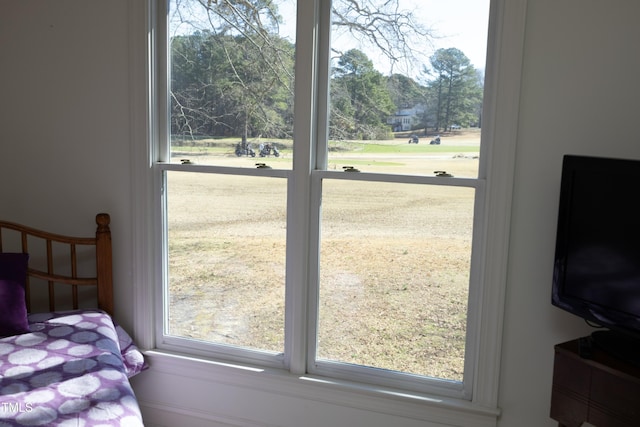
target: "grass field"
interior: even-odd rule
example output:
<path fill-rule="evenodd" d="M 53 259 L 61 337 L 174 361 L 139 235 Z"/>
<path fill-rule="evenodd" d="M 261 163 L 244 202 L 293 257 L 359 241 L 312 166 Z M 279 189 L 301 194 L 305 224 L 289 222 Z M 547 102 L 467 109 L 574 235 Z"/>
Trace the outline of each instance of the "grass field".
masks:
<path fill-rule="evenodd" d="M 329 180 L 324 183 L 320 261 L 318 357 L 454 380 L 462 380 L 474 193 L 472 189 L 409 184 L 397 185 L 356 181 Z M 286 209 L 286 184 L 285 179 L 168 172 L 170 245 L 169 326 L 171 334 L 196 339 L 279 352 L 284 350 L 284 304 Z M 329 165 L 337 169 L 346 164 L 358 165 L 359 169 L 372 172 L 431 173 L 435 170 L 448 170 L 459 176 L 477 176 L 478 134 L 462 134 L 444 138 L 440 146 L 407 144 L 405 139 L 383 143 L 369 143 L 358 149 L 331 154 Z M 201 146 L 197 161 L 252 166 L 256 159 L 211 153 Z M 270 163 L 291 161 L 284 149 L 280 158 L 265 158 Z M 177 156 L 189 154 L 179 146 Z"/>

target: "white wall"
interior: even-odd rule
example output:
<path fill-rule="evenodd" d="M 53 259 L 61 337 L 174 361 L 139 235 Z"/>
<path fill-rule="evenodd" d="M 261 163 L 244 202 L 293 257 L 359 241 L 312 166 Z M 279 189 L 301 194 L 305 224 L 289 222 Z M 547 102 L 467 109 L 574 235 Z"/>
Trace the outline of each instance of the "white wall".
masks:
<path fill-rule="evenodd" d="M 111 214 L 113 235 L 116 314 L 123 325 L 132 325 L 131 241 L 130 142 L 128 23 L 126 0 L 96 0 L 16 1 L 2 0 L 0 7 L 0 215 L 3 219 L 48 228 L 53 232 L 85 235 L 93 233 L 95 226 L 94 215 L 103 211 Z"/>
<path fill-rule="evenodd" d="M 640 141 L 637 124 L 640 117 L 640 57 L 637 53 L 637 42 L 640 38 L 640 2 L 626 0 L 529 0 L 526 31 L 524 72 L 522 88 L 512 224 L 501 380 L 500 405 L 504 410 L 500 426 L 530 426 L 555 425 L 544 421 L 549 409 L 554 344 L 576 338 L 588 332 L 581 320 L 550 306 L 550 293 L 562 154 L 568 153 L 640 159 Z"/>
<path fill-rule="evenodd" d="M 145 83 L 129 73 L 129 21 L 131 0 L 2 0 L 0 9 L 0 218 L 27 223 L 63 233 L 93 231 L 93 215 L 101 210 L 112 214 L 117 318 L 126 327 L 132 327 L 134 315 L 132 285 L 132 208 L 130 152 L 140 122 L 132 119 L 129 91 Z M 640 115 L 640 60 L 636 43 L 640 38 L 640 3 L 632 0 L 529 0 L 525 47 L 516 171 L 500 391 L 501 427 L 534 427 L 555 425 L 548 417 L 554 344 L 584 334 L 586 329 L 579 320 L 550 306 L 549 297 L 561 155 L 571 153 L 640 158 L 640 144 L 635 123 Z M 166 425 L 186 425 L 184 416 L 191 417 L 192 425 L 381 426 L 425 426 L 409 416 L 384 415 L 346 406 L 300 399 L 293 396 L 240 388 L 222 379 L 203 379 L 186 382 L 170 373 L 170 365 L 146 372 L 133 382 L 150 422 Z M 191 387 L 200 383 L 210 394 L 185 402 Z M 395 413 L 409 413 L 413 408 L 398 404 Z M 301 421 L 309 414 L 314 422 Z"/>

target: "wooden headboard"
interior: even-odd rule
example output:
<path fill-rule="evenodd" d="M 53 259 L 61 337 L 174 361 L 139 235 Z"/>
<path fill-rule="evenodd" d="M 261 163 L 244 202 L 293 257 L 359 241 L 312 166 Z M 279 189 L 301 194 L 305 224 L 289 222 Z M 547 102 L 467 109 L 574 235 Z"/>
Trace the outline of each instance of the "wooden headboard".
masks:
<path fill-rule="evenodd" d="M 30 253 L 29 249 L 37 242 L 44 248 L 45 267 L 41 268 L 33 267 L 30 258 L 26 291 L 27 310 L 31 312 L 32 298 L 29 279 L 34 278 L 47 282 L 49 311 L 56 311 L 55 284 L 67 285 L 71 287 L 71 305 L 73 309 L 79 308 L 78 287 L 91 286 L 97 286 L 97 307 L 113 316 L 113 305 L 112 248 L 110 226 L 110 216 L 104 212 L 96 215 L 97 228 L 94 237 L 75 237 L 56 234 L 10 222 L 0 221 L 0 251 Z M 78 249 L 95 251 L 95 271 L 83 275 L 78 272 L 79 262 Z M 9 248 L 10 234 L 19 237 L 18 250 Z M 61 257 L 56 254 L 63 252 L 69 255 Z"/>

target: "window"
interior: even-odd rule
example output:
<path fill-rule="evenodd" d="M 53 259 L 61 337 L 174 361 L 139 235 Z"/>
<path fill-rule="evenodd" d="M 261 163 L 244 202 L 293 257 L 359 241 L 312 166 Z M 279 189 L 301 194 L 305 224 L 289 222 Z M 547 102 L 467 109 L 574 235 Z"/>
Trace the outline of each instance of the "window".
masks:
<path fill-rule="evenodd" d="M 219 1 L 171 0 L 168 7 L 167 77 L 166 114 L 161 111 L 153 165 L 159 216 L 161 292 L 157 292 L 157 348 L 281 368 L 297 374 L 312 374 L 468 399 L 491 379 L 477 379 L 483 345 L 493 345 L 497 336 L 480 344 L 481 329 L 491 327 L 483 298 L 500 293 L 485 285 L 489 219 L 485 214 L 490 182 L 485 158 L 496 135 L 479 128 L 491 118 L 481 116 L 483 97 L 484 46 L 479 56 L 439 41 L 480 23 L 474 38 L 486 40 L 489 2 L 468 2 L 481 9 L 449 35 L 433 21 L 419 15 L 426 4 L 399 0 L 394 10 L 381 9 L 397 2 L 318 0 L 318 9 L 310 2 Z M 463 18 L 458 2 L 431 2 L 431 6 L 460 24 Z M 388 27 L 366 27 L 381 17 L 393 17 Z M 395 114 L 402 125 L 392 127 L 386 121 Z"/>

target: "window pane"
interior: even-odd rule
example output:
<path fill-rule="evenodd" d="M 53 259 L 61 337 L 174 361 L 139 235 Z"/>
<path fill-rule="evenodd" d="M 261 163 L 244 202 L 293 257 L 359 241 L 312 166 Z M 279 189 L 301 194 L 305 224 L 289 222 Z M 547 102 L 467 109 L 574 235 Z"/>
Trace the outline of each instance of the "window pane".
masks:
<path fill-rule="evenodd" d="M 281 353 L 284 347 L 284 308 L 286 180 L 276 178 L 250 177 L 167 171 L 168 275 L 166 332 L 170 335 Z"/>
<path fill-rule="evenodd" d="M 171 0 L 169 37 L 171 72 L 170 95 L 171 161 L 186 159 L 202 164 L 254 167 L 255 159 L 263 157 L 273 168 L 291 168 L 293 117 L 293 104 L 296 0 L 238 2 L 191 0 Z"/>
<path fill-rule="evenodd" d="M 340 169 L 345 166 L 353 166 L 363 171 L 431 175 L 441 170 L 457 177 L 476 177 L 480 143 L 481 116 L 489 7 L 489 0 L 357 0 L 351 1 L 335 1 L 332 17 L 329 147 L 329 169 Z M 445 170 L 439 163 L 442 159 L 452 160 Z M 466 167 L 469 162 L 475 162 L 475 168 Z"/>
<path fill-rule="evenodd" d="M 317 358 L 453 380 L 462 381 L 464 360 L 474 197 L 474 189 L 412 184 L 395 184 L 340 180 L 323 180 L 323 195 L 320 274 L 319 330 Z"/>

